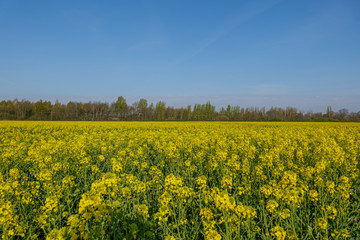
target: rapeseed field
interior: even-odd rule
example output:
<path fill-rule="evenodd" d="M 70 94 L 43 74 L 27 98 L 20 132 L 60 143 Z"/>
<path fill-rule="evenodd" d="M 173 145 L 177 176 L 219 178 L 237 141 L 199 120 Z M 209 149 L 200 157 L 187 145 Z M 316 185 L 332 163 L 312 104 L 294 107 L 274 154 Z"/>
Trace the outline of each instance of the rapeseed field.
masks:
<path fill-rule="evenodd" d="M 192 239 L 346 239 L 360 239 L 360 125 L 348 123 L 273 123 L 167 122 L 18 122 L 2 121 L 0 125 L 0 235 L 5 239 L 161 239 L 169 240 Z"/>

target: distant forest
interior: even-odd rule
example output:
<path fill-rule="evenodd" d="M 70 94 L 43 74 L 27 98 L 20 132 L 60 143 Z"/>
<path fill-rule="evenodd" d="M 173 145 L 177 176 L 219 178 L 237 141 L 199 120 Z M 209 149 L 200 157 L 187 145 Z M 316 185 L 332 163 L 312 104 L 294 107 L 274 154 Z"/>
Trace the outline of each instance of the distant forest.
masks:
<path fill-rule="evenodd" d="M 69 101 L 66 105 L 57 101 L 53 104 L 49 101 L 43 101 L 31 102 L 27 100 L 5 100 L 0 102 L 0 120 L 60 120 L 91 121 L 345 121 L 360 122 L 360 112 L 350 112 L 346 109 L 342 109 L 337 112 L 332 111 L 330 106 L 327 107 L 326 113 L 303 112 L 293 107 L 288 107 L 284 108 L 278 107 L 272 107 L 268 109 L 256 107 L 246 107 L 234 106 L 228 105 L 225 109 L 224 107 L 217 111 L 211 103 L 190 105 L 186 107 L 177 108 L 166 106 L 165 101 L 160 101 L 155 104 L 148 104 L 147 100 L 143 98 L 129 106 L 124 97 L 120 96 L 117 101 L 110 104 L 105 102 L 89 102 L 85 103 Z"/>

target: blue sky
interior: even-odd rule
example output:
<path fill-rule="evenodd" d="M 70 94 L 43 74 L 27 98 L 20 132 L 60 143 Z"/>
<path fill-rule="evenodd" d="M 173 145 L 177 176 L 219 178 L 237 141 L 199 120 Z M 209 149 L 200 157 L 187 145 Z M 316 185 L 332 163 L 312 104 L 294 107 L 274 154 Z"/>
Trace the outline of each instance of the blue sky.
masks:
<path fill-rule="evenodd" d="M 343 107 L 359 112 L 360 92 L 360 1 L 354 0 L 248 1 L 59 1 L 32 1 L 0 0 L 0 100 L 16 98 L 34 100 L 42 99 L 67 101 L 71 100 L 92 101 L 98 100 L 115 101 L 118 95 L 125 96 L 130 102 L 143 96 L 154 101 L 163 100 L 172 105 L 179 106 L 210 101 L 218 106 L 229 104 L 244 106 L 294 106 L 304 110 L 324 111 L 329 104 L 338 109 Z"/>

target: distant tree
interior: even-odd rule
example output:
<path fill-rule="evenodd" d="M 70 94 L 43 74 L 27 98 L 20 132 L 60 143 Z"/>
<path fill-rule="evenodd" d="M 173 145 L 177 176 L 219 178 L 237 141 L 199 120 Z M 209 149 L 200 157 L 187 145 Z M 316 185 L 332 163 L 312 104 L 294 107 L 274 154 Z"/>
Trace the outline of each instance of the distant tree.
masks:
<path fill-rule="evenodd" d="M 304 116 L 304 120 L 307 121 L 311 121 L 313 117 L 313 112 L 310 110 L 306 112 Z"/>
<path fill-rule="evenodd" d="M 155 110 L 156 110 L 153 103 L 151 103 L 148 107 L 146 111 L 146 120 L 150 120 L 151 121 L 156 120 L 156 114 Z"/>
<path fill-rule="evenodd" d="M 266 112 L 265 107 L 262 107 L 259 111 L 260 120 L 264 121 L 266 118 Z"/>
<path fill-rule="evenodd" d="M 296 119 L 296 121 L 304 121 L 304 112 L 303 111 L 299 111 L 297 114 Z"/>
<path fill-rule="evenodd" d="M 242 107 L 242 112 L 240 106 L 233 106 L 231 110 L 232 120 L 233 120 L 237 121 L 242 120 L 241 111 L 244 115 L 244 110 Z"/>
<path fill-rule="evenodd" d="M 137 120 L 145 120 L 146 118 L 146 112 L 148 105 L 148 103 L 146 99 L 143 98 L 142 97 L 136 105 L 136 109 L 139 119 Z"/>
<path fill-rule="evenodd" d="M 349 114 L 349 121 L 355 122 L 359 122 L 360 120 L 360 110 L 359 112 L 355 113 L 357 112 L 353 112 Z"/>
<path fill-rule="evenodd" d="M 333 112 L 330 105 L 326 108 L 326 113 L 309 111 L 305 113 L 293 107 L 288 107 L 284 108 L 278 107 L 272 107 L 266 111 L 265 108 L 253 107 L 240 108 L 240 106 L 233 106 L 229 105 L 225 108 L 222 108 L 216 113 L 215 108 L 209 101 L 205 104 L 195 104 L 193 108 L 190 104 L 185 108 L 175 108 L 170 106 L 166 106 L 165 102 L 160 101 L 154 106 L 153 102 L 148 106 L 147 100 L 143 98 L 129 106 L 121 95 L 117 101 L 112 103 L 96 102 L 90 102 L 86 103 L 69 101 L 67 104 L 62 104 L 57 100 L 53 106 L 50 101 L 42 101 L 32 102 L 25 100 L 19 101 L 18 99 L 3 101 L 0 102 L 0 119 L 11 120 L 23 120 L 27 119 L 40 120 L 139 120 L 196 120 L 207 121 L 211 120 L 228 121 L 262 121 L 266 120 L 271 121 L 349 121 L 360 122 L 360 112 L 350 112 L 346 108 L 341 109 L 337 112 Z"/>
<path fill-rule="evenodd" d="M 296 120 L 297 112 L 298 112 L 296 108 L 292 107 L 287 107 L 285 111 L 285 120 L 288 121 L 294 121 Z"/>
<path fill-rule="evenodd" d="M 225 114 L 228 118 L 229 120 L 233 120 L 232 112 L 231 105 L 229 104 L 226 109 Z"/>
<path fill-rule="evenodd" d="M 208 101 L 205 105 L 205 119 L 203 120 L 215 120 L 215 106 L 211 105 L 210 101 Z"/>
<path fill-rule="evenodd" d="M 91 102 L 88 102 L 83 104 L 83 115 L 84 113 L 83 119 L 86 120 L 94 120 L 93 105 Z"/>
<path fill-rule="evenodd" d="M 34 114 L 32 117 L 37 120 L 49 120 L 50 118 L 51 110 L 52 106 L 50 101 L 44 101 L 40 100 L 40 101 L 35 102 L 33 109 Z"/>
<path fill-rule="evenodd" d="M 138 102 L 134 102 L 131 106 L 128 106 L 128 111 L 127 109 L 128 114 L 126 118 L 126 120 L 138 120 L 137 108 Z"/>
<path fill-rule="evenodd" d="M 173 108 L 175 107 L 167 107 L 165 111 L 165 119 L 168 120 L 178 120 L 178 111 L 179 113 L 178 109 Z"/>
<path fill-rule="evenodd" d="M 16 119 L 21 120 L 27 119 L 30 118 L 31 114 L 32 114 L 32 110 L 33 104 L 30 102 L 23 99 L 22 101 L 19 101 L 16 99 L 12 101 L 15 108 L 16 115 Z"/>
<path fill-rule="evenodd" d="M 9 101 L 1 101 L 0 104 L 0 115 L 1 119 L 10 120 L 16 119 L 16 113 L 15 115 L 16 110 L 14 105 L 12 101 L 8 100 Z"/>
<path fill-rule="evenodd" d="M 270 121 L 280 121 L 279 115 L 278 112 L 278 108 L 276 107 L 271 107 L 266 113 L 267 119 Z"/>
<path fill-rule="evenodd" d="M 201 120 L 201 109 L 200 104 L 195 104 L 191 115 L 191 120 Z"/>
<path fill-rule="evenodd" d="M 115 103 L 115 109 L 116 113 L 118 113 L 122 119 L 125 117 L 126 112 L 128 108 L 127 102 L 126 101 L 124 97 L 123 96 L 119 96 L 116 102 Z"/>
<path fill-rule="evenodd" d="M 182 106 L 179 110 L 178 116 L 178 120 L 183 121 L 184 120 L 184 116 L 186 109 L 185 110 Z"/>
<path fill-rule="evenodd" d="M 65 111 L 66 106 L 65 106 L 62 104 L 57 100 L 56 99 L 55 103 L 52 108 L 51 115 L 51 120 L 62 120 L 64 119 Z"/>
<path fill-rule="evenodd" d="M 217 121 L 229 121 L 229 119 L 227 115 L 223 114 L 220 114 L 216 116 L 215 119 Z"/>
<path fill-rule="evenodd" d="M 77 120 L 78 114 L 77 102 L 73 102 L 71 101 L 67 103 L 66 108 L 66 115 L 68 120 Z"/>
<path fill-rule="evenodd" d="M 191 118 L 192 113 L 192 109 L 191 105 L 188 105 L 187 107 L 187 111 L 185 113 L 185 120 L 190 120 Z"/>
<path fill-rule="evenodd" d="M 326 116 L 330 119 L 329 120 L 333 119 L 334 112 L 332 110 L 331 106 L 327 106 Z"/>
<path fill-rule="evenodd" d="M 349 113 L 348 109 L 344 108 L 342 110 L 341 108 L 338 112 L 338 117 L 340 121 L 346 121 L 349 119 L 347 119 L 349 115 Z"/>
<path fill-rule="evenodd" d="M 156 113 L 156 120 L 160 120 L 161 121 L 165 120 L 165 113 L 166 107 L 166 103 L 162 101 L 160 101 L 156 103 L 155 111 Z"/>

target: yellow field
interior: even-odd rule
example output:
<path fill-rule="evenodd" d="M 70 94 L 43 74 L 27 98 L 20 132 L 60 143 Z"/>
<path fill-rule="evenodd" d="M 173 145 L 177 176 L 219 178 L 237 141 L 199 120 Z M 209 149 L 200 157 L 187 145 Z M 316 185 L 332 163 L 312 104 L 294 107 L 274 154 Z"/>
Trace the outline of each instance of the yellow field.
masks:
<path fill-rule="evenodd" d="M 200 239 L 328 239 L 360 238 L 360 125 L 340 123 L 257 123 L 181 122 L 13 122 L 2 121 L 0 125 L 0 235 L 5 239 Z"/>

